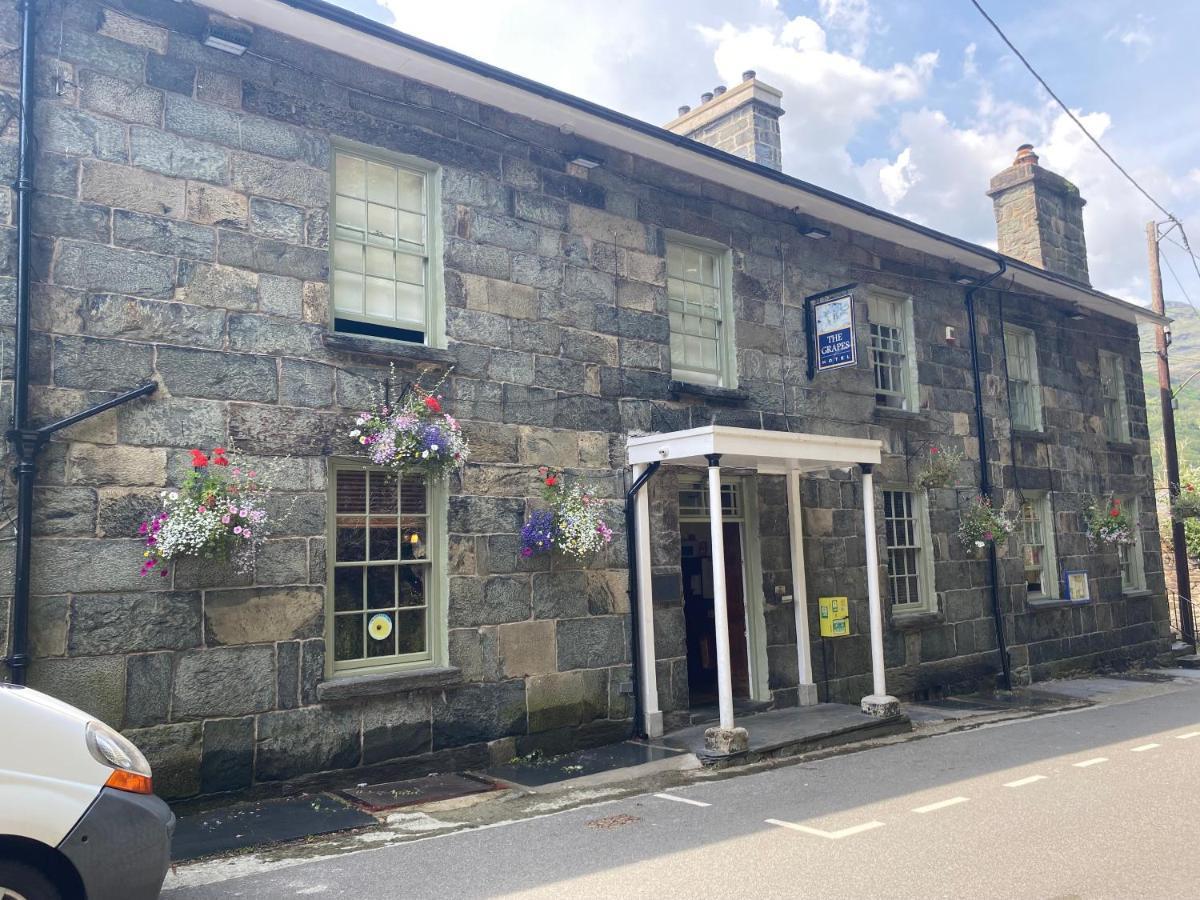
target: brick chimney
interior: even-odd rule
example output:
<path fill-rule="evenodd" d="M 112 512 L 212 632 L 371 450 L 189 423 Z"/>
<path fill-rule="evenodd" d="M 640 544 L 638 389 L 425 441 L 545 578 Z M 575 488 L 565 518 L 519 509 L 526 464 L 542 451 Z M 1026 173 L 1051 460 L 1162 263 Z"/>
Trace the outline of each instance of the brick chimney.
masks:
<path fill-rule="evenodd" d="M 780 104 L 782 92 L 756 79 L 756 73 L 751 70 L 743 73 L 743 81 L 731 89 L 721 85 L 701 95 L 701 105 L 695 108 L 680 106 L 678 117 L 664 126 L 668 130 L 776 170 L 781 170 L 781 144 L 778 120 L 784 111 Z"/>
<path fill-rule="evenodd" d="M 1061 176 L 1041 166 L 1031 144 L 1019 146 L 1013 164 L 992 178 L 988 194 L 993 199 L 999 252 L 1051 272 L 1090 284 L 1082 212 L 1085 203 L 1076 186 Z"/>

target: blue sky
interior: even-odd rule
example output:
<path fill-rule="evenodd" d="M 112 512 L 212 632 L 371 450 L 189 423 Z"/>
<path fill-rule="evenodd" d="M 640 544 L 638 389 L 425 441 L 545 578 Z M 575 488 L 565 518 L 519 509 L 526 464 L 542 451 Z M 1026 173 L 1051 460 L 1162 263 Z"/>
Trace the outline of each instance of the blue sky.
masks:
<path fill-rule="evenodd" d="M 1084 213 L 1094 285 L 1144 303 L 1147 299 L 1144 224 L 1155 212 L 1090 145 L 1044 93 L 967 0 L 617 0 L 605 3 L 558 0 L 438 0 L 334 0 L 341 5 L 407 32 L 652 122 L 662 123 L 718 83 L 734 83 L 746 67 L 783 91 L 784 169 L 794 175 L 967 239 L 994 246 L 994 227 L 986 180 L 1010 162 L 1018 143 L 1034 142 L 1043 164 L 1075 181 L 1088 203 Z M 1194 86 L 1195 35 L 1200 32 L 1200 4 L 1187 0 L 1139 4 L 1110 0 L 985 0 L 984 5 L 1058 93 L 1148 190 L 1192 228 L 1193 243 L 1200 245 L 1200 101 Z M 1190 294 L 1200 300 L 1200 282 L 1179 250 L 1166 244 L 1165 251 Z M 1183 298 L 1168 273 L 1167 300 Z"/>

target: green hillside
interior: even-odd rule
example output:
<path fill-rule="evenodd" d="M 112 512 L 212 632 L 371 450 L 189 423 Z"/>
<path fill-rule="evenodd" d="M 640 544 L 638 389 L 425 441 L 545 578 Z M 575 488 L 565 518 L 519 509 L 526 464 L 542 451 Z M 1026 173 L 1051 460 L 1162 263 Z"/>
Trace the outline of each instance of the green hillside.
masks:
<path fill-rule="evenodd" d="M 1172 382 L 1178 392 L 1175 419 L 1181 466 L 1200 463 L 1200 373 L 1200 325 L 1200 315 L 1190 305 L 1167 304 L 1167 313 L 1172 319 L 1172 342 L 1169 349 Z M 1144 371 L 1149 429 L 1153 449 L 1156 483 L 1165 484 L 1162 453 L 1162 423 L 1153 328 L 1145 328 L 1142 333 L 1142 362 Z"/>

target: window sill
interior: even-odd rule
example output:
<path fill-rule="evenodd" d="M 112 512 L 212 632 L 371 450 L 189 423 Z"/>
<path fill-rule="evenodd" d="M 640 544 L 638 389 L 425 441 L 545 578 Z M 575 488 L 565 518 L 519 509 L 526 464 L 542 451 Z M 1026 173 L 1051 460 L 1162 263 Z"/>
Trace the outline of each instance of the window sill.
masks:
<path fill-rule="evenodd" d="M 901 612 L 893 611 L 891 616 L 892 620 L 892 627 L 897 630 L 915 630 L 945 624 L 945 616 L 940 612 L 924 610 L 915 611 Z"/>
<path fill-rule="evenodd" d="M 874 416 L 876 420 L 885 420 L 902 421 L 907 422 L 921 420 L 924 416 L 924 411 L 916 410 L 909 410 L 877 405 L 874 409 Z"/>
<path fill-rule="evenodd" d="M 1146 588 L 1132 588 L 1128 589 L 1123 589 L 1121 595 L 1123 599 L 1134 599 L 1152 596 L 1152 592 Z"/>
<path fill-rule="evenodd" d="M 1029 429 L 1011 428 L 1011 434 L 1014 439 L 1035 441 L 1039 442 L 1048 443 L 1051 441 L 1051 437 L 1043 430 L 1033 430 Z"/>
<path fill-rule="evenodd" d="M 438 363 L 448 365 L 455 361 L 455 355 L 449 350 L 422 345 L 387 340 L 378 338 L 332 332 L 326 332 L 322 337 L 322 343 L 326 349 L 334 352 L 412 361 Z"/>
<path fill-rule="evenodd" d="M 317 685 L 317 696 L 319 701 L 336 701 L 448 686 L 461 681 L 461 671 L 458 667 L 448 666 L 406 670 L 385 673 L 357 675 L 341 675 Z"/>
<path fill-rule="evenodd" d="M 749 397 L 748 393 L 742 390 L 671 380 L 668 384 L 668 391 L 674 396 L 690 396 L 704 399 L 716 403 L 730 405 L 738 405 L 745 402 Z"/>
<path fill-rule="evenodd" d="M 1027 599 L 1027 607 L 1033 611 L 1049 610 L 1089 605 L 1093 602 L 1090 598 L 1077 600 L 1066 599 L 1047 597 L 1040 597 Z"/>

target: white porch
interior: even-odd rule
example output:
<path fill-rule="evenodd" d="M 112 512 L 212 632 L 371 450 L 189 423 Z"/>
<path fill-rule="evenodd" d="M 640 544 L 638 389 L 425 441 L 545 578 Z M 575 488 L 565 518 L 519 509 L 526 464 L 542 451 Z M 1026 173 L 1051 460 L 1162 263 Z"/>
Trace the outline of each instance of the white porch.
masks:
<path fill-rule="evenodd" d="M 898 702 L 886 692 L 874 495 L 873 470 L 881 461 L 882 444 L 876 440 L 790 433 L 712 425 L 678 432 L 631 437 L 627 442 L 627 458 L 637 479 L 652 463 L 707 469 L 713 567 L 719 719 L 720 732 L 736 741 L 726 591 L 721 492 L 721 468 L 786 476 L 790 555 L 801 705 L 815 705 L 818 698 L 813 673 L 804 559 L 800 478 L 803 473 L 838 468 L 857 468 L 861 471 L 872 665 L 872 694 L 862 699 L 863 712 L 884 718 L 896 714 Z M 645 733 L 654 738 L 663 733 L 663 717 L 659 706 L 655 656 L 649 502 L 645 488 L 636 497 L 635 517 L 639 644 L 640 697 Z"/>

